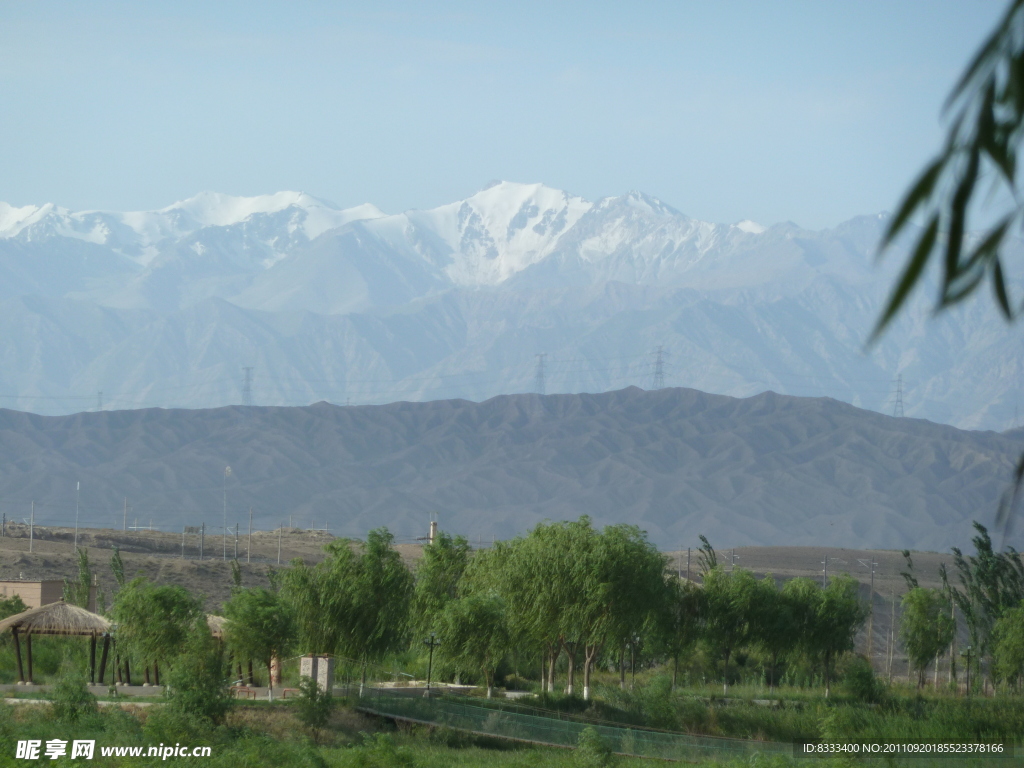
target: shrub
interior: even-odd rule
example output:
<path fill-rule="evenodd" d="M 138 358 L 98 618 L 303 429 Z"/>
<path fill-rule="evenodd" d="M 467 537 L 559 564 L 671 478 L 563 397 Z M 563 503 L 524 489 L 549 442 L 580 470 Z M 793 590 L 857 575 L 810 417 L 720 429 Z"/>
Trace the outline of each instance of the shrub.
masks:
<path fill-rule="evenodd" d="M 211 636 L 204 617 L 200 617 L 190 630 L 184 649 L 174 664 L 168 677 L 169 688 L 167 709 L 217 725 L 222 723 L 232 702 L 226 682 L 226 673 L 220 651 L 215 641 Z"/>
<path fill-rule="evenodd" d="M 78 723 L 81 719 L 98 713 L 98 706 L 96 698 L 88 689 L 86 676 L 67 661 L 63 666 L 58 680 L 51 692 L 50 696 L 53 718 L 62 723 Z"/>
<path fill-rule="evenodd" d="M 840 672 L 842 676 L 841 689 L 845 694 L 857 700 L 872 703 L 881 701 L 885 693 L 885 688 L 877 679 L 873 669 L 868 661 L 862 656 L 852 656 L 843 663 Z"/>
<path fill-rule="evenodd" d="M 315 739 L 318 732 L 328 723 L 333 705 L 333 696 L 330 691 L 322 689 L 313 677 L 303 677 L 298 686 L 302 694 L 297 701 L 298 711 L 297 716 L 302 723 L 313 731 Z"/>
<path fill-rule="evenodd" d="M 588 726 L 582 730 L 578 738 L 577 748 L 574 754 L 574 763 L 578 766 L 589 768 L 602 768 L 611 764 L 612 760 L 612 752 L 606 741 L 595 728 Z"/>

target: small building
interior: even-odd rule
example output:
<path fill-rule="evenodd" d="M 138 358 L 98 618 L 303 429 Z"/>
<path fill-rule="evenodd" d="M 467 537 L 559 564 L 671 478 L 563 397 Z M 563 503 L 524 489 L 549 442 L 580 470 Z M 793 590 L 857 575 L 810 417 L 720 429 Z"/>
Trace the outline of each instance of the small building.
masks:
<path fill-rule="evenodd" d="M 62 600 L 63 596 L 64 581 L 57 579 L 40 581 L 18 580 L 0 581 L 0 599 L 7 599 L 17 595 L 29 609 L 37 608 Z M 96 577 L 90 587 L 88 610 L 92 612 L 96 611 Z"/>

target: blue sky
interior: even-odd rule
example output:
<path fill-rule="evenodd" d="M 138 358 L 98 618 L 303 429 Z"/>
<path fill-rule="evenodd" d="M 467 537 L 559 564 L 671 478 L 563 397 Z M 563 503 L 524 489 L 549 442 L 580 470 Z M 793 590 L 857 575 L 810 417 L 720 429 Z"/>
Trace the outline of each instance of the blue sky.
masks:
<path fill-rule="evenodd" d="M 549 184 L 594 199 L 639 188 L 692 216 L 717 222 L 790 220 L 813 229 L 893 207 L 903 189 L 941 141 L 940 107 L 955 78 L 1004 9 L 1004 3 L 987 0 L 753 2 L 530 3 L 134 2 L 0 2 L 0 199 L 17 205 L 50 201 L 74 209 L 152 209 L 206 190 L 248 195 L 295 188 L 345 206 L 371 201 L 388 212 L 431 207 L 466 196 L 496 178 Z"/>

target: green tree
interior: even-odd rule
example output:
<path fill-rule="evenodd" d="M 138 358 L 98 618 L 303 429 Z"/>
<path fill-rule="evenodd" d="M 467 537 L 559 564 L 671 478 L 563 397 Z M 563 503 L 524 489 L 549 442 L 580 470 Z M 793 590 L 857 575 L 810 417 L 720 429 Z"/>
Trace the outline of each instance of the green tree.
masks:
<path fill-rule="evenodd" d="M 978 664 L 984 658 L 991 656 L 992 648 L 991 640 L 994 623 L 1000 619 L 1005 611 L 1018 605 L 1024 598 L 1024 564 L 1019 553 L 1011 548 L 1006 552 L 995 552 L 987 529 L 975 521 L 976 534 L 972 539 L 975 549 L 975 556 L 964 556 L 959 548 L 953 548 L 954 564 L 961 584 L 960 588 L 950 587 L 951 596 L 964 617 L 972 645 L 977 650 L 976 659 Z"/>
<path fill-rule="evenodd" d="M 354 618 L 354 611 L 351 586 L 356 576 L 356 557 L 350 541 L 346 539 L 337 539 L 324 548 L 328 557 L 310 568 L 300 560 L 293 561 L 292 566 L 281 577 L 281 597 L 291 609 L 296 631 L 298 649 L 301 653 L 318 655 L 336 653 L 339 647 L 344 626 Z"/>
<path fill-rule="evenodd" d="M 679 661 L 682 655 L 691 650 L 700 638 L 704 596 L 703 590 L 693 582 L 677 578 L 670 578 L 667 583 L 662 604 L 657 614 L 656 637 L 659 646 L 673 662 L 672 689 L 674 690 L 678 681 Z M 620 660 L 620 675 L 624 676 L 625 669 Z M 620 685 L 624 685 L 624 677 L 620 677 Z"/>
<path fill-rule="evenodd" d="M 394 538 L 385 527 L 369 531 L 367 539 L 354 559 L 354 576 L 348 587 L 351 597 L 352 614 L 350 619 L 341 629 L 341 651 L 362 662 L 364 685 L 367 664 L 381 660 L 388 654 L 401 650 L 408 644 L 410 612 L 414 587 L 412 574 L 392 546 Z"/>
<path fill-rule="evenodd" d="M 19 595 L 14 595 L 8 598 L 0 599 L 0 620 L 27 610 L 29 610 Z"/>
<path fill-rule="evenodd" d="M 232 702 L 227 683 L 227 672 L 221 650 L 210 632 L 204 615 L 200 614 L 184 629 L 182 641 L 177 648 L 169 677 L 167 709 L 174 713 L 216 725 L 223 722 Z"/>
<path fill-rule="evenodd" d="M 706 610 L 703 625 L 703 636 L 706 643 L 723 661 L 723 691 L 728 692 L 728 665 L 733 652 L 752 639 L 753 623 L 757 593 L 757 583 L 752 573 L 744 569 L 724 571 L 721 566 L 716 566 L 705 575 L 703 587 Z"/>
<path fill-rule="evenodd" d="M 505 606 L 498 596 L 470 595 L 447 603 L 436 623 L 441 644 L 440 652 L 460 668 L 478 670 L 484 679 L 488 699 L 492 696 L 495 670 L 510 648 L 510 639 L 505 616 Z"/>
<path fill-rule="evenodd" d="M 1024 678 L 1024 602 L 1016 607 L 1008 609 L 995 623 L 993 631 L 995 666 L 1000 678 L 1016 686 L 1019 690 Z"/>
<path fill-rule="evenodd" d="M 672 584 L 666 577 L 667 558 L 647 539 L 646 533 L 633 525 L 614 525 L 605 527 L 596 538 L 592 564 L 588 568 L 586 599 L 593 614 L 593 628 L 585 647 L 584 670 L 584 699 L 590 699 L 590 676 L 598 654 L 607 642 L 620 646 L 635 636 L 657 633 L 659 614 L 674 597 Z"/>
<path fill-rule="evenodd" d="M 92 580 L 92 573 L 87 549 L 83 547 L 77 550 L 78 570 L 78 578 L 72 582 L 65 578 L 63 585 L 63 600 L 67 603 L 88 609 Z"/>
<path fill-rule="evenodd" d="M 289 607 L 279 594 L 263 588 L 237 589 L 224 607 L 224 614 L 227 619 L 227 642 L 238 657 L 257 660 L 267 668 L 270 689 L 273 688 L 272 662 L 275 657 L 283 659 L 294 638 L 294 625 Z"/>
<path fill-rule="evenodd" d="M 857 581 L 845 574 L 832 578 L 826 588 L 819 587 L 817 583 L 805 578 L 793 579 L 786 583 L 783 592 L 789 597 L 794 618 L 793 627 L 798 646 L 810 657 L 817 659 L 821 665 L 826 698 L 829 694 L 835 663 L 843 653 L 853 650 L 856 634 L 866 620 L 867 608 L 860 600 L 858 594 L 859 586 Z"/>
<path fill-rule="evenodd" d="M 930 662 L 948 647 L 952 640 L 955 628 L 954 622 L 948 611 L 948 600 L 941 590 L 918 587 L 913 588 L 905 594 L 902 600 L 902 614 L 900 624 L 900 636 L 912 664 L 918 672 L 918 688 L 924 687 L 925 671 Z"/>
<path fill-rule="evenodd" d="M 414 624 L 417 631 L 425 634 L 435 629 L 434 624 L 447 603 L 457 597 L 459 583 L 468 565 L 470 549 L 468 541 L 462 536 L 453 537 L 443 531 L 438 533 L 433 542 L 424 548 L 423 556 L 415 570 L 415 591 L 413 605 Z"/>
<path fill-rule="evenodd" d="M 205 619 L 199 601 L 181 586 L 165 585 L 155 586 L 144 577 L 139 577 L 126 584 L 118 593 L 112 608 L 112 616 L 117 626 L 116 639 L 120 648 L 134 654 L 148 664 L 155 664 L 178 657 L 180 650 L 185 644 L 192 627 L 199 621 L 205 626 Z"/>
<path fill-rule="evenodd" d="M 772 576 L 769 574 L 757 583 L 752 609 L 751 641 L 761 648 L 768 657 L 769 664 L 768 675 L 770 689 L 774 690 L 778 661 L 796 647 L 796 636 L 793 631 L 795 616 L 794 608 L 790 595 L 780 589 Z"/>
<path fill-rule="evenodd" d="M 116 544 L 113 549 L 110 566 L 111 570 L 119 589 L 124 587 L 126 582 L 124 569 L 124 565 L 119 548 Z"/>

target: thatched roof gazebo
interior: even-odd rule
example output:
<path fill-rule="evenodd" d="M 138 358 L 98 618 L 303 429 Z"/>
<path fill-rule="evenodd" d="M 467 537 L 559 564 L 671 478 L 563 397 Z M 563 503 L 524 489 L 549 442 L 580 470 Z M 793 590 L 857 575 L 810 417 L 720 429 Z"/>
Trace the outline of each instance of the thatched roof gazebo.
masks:
<path fill-rule="evenodd" d="M 107 660 L 112 624 L 102 616 L 62 601 L 58 601 L 25 611 L 0 621 L 0 632 L 10 630 L 14 641 L 19 679 L 20 684 L 33 684 L 32 635 L 62 635 L 90 637 L 90 683 L 96 683 L 96 641 L 99 636 L 104 638 L 100 668 L 99 681 L 102 685 Z M 22 664 L 20 641 L 22 634 L 26 638 L 28 677 L 26 682 Z"/>

